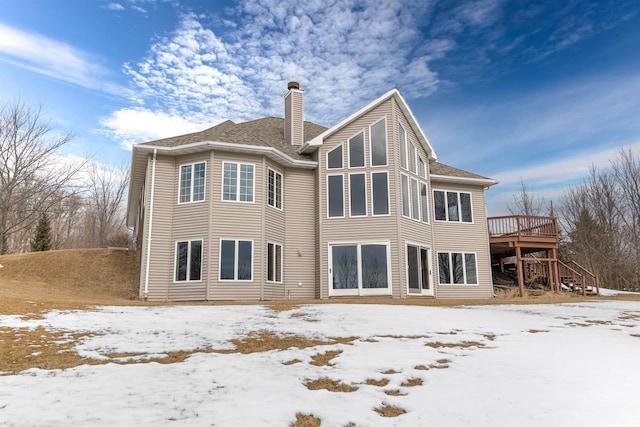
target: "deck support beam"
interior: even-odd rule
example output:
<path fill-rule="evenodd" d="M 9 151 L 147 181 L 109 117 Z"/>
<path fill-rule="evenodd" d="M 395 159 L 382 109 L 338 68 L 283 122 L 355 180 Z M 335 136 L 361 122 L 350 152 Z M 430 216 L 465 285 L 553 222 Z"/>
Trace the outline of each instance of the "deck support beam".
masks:
<path fill-rule="evenodd" d="M 516 263 L 518 278 L 519 291 L 520 297 L 524 297 L 524 275 L 523 268 L 524 268 L 522 255 L 520 246 L 516 246 Z"/>

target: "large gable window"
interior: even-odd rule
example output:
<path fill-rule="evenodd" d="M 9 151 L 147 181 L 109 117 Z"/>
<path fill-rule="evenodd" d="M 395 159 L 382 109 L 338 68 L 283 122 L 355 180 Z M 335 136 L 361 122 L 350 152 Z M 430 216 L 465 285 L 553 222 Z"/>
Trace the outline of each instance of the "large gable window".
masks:
<path fill-rule="evenodd" d="M 344 198 L 343 175 L 329 175 L 327 178 L 327 213 L 328 217 L 344 217 Z"/>
<path fill-rule="evenodd" d="M 200 201 L 204 200 L 205 192 L 205 171 L 206 167 L 204 162 L 191 164 L 180 166 L 179 198 L 179 203 L 186 203 Z"/>
<path fill-rule="evenodd" d="M 471 202 L 471 194 L 462 192 L 446 191 L 436 190 L 434 193 L 434 201 L 435 219 L 438 221 L 461 222 L 465 222 L 469 223 L 473 222 Z"/>
<path fill-rule="evenodd" d="M 478 284 L 476 261 L 476 256 L 474 253 L 446 252 L 440 252 L 438 255 L 438 275 L 440 284 L 469 285 L 474 285 Z"/>
<path fill-rule="evenodd" d="M 219 273 L 220 280 L 229 281 L 252 281 L 253 259 L 253 242 L 249 240 L 221 240 L 220 251 L 220 268 Z"/>
<path fill-rule="evenodd" d="M 386 119 L 383 119 L 372 125 L 370 129 L 371 151 L 371 166 L 383 166 L 387 165 L 387 150 L 386 127 Z"/>
<path fill-rule="evenodd" d="M 327 169 L 339 169 L 343 168 L 343 147 L 344 146 L 340 145 L 335 148 L 327 153 Z"/>
<path fill-rule="evenodd" d="M 427 184 L 414 178 L 401 174 L 401 183 L 402 211 L 402 215 L 408 218 L 423 222 L 428 223 Z"/>
<path fill-rule="evenodd" d="M 268 205 L 272 206 L 278 209 L 282 209 L 283 178 L 282 174 L 271 169 L 268 169 L 268 178 L 267 201 Z"/>
<path fill-rule="evenodd" d="M 398 126 L 398 132 L 400 151 L 400 164 L 402 168 L 407 169 L 407 157 L 406 136 L 406 132 L 400 123 Z"/>
<path fill-rule="evenodd" d="M 350 208 L 350 216 L 367 216 L 367 205 L 366 184 L 365 173 L 349 174 L 349 186 Z"/>
<path fill-rule="evenodd" d="M 364 134 L 365 133 L 361 132 L 349 140 L 349 167 L 353 168 L 356 167 L 365 167 L 364 142 Z"/>
<path fill-rule="evenodd" d="M 187 281 L 197 281 L 201 280 L 202 259 L 202 240 L 193 240 L 189 241 L 180 241 L 176 242 L 175 269 L 175 274 L 174 279 L 176 282 Z"/>
<path fill-rule="evenodd" d="M 389 205 L 388 182 L 388 176 L 387 172 L 371 173 L 372 185 L 372 199 L 373 215 L 389 215 Z"/>
<path fill-rule="evenodd" d="M 255 180 L 254 171 L 254 165 L 250 164 L 223 162 L 223 189 L 222 194 L 225 201 L 254 202 L 254 184 Z"/>

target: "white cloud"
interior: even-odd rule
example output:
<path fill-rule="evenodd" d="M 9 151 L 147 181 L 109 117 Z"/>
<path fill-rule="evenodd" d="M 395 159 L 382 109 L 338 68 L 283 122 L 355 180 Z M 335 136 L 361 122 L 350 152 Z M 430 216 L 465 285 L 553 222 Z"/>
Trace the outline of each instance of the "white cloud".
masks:
<path fill-rule="evenodd" d="M 116 11 L 120 11 L 126 9 L 121 4 L 117 3 L 110 3 L 105 6 L 106 8 L 107 9 Z"/>
<path fill-rule="evenodd" d="M 74 84 L 89 89 L 117 95 L 123 95 L 124 90 L 106 79 L 109 73 L 105 67 L 100 64 L 100 59 L 64 43 L 57 41 L 35 33 L 26 32 L 0 23 L 0 60 L 4 61 L 34 72 L 59 80 Z"/>
<path fill-rule="evenodd" d="M 180 116 L 172 115 L 163 112 L 153 111 L 142 108 L 129 108 L 119 110 L 101 120 L 101 124 L 109 135 L 118 140 L 123 148 L 130 149 L 132 144 L 198 131 L 217 123 L 216 121 L 209 123 L 200 123 L 188 120 Z"/>

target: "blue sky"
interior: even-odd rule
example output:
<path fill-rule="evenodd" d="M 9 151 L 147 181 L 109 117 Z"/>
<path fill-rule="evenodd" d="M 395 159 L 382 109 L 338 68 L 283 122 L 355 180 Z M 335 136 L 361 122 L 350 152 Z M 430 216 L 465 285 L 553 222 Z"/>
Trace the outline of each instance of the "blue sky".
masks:
<path fill-rule="evenodd" d="M 225 120 L 243 121 L 271 115 L 282 116 L 286 81 L 298 80 L 305 91 L 305 119 L 325 125 L 333 124 L 395 86 L 406 99 L 442 162 L 500 180 L 487 194 L 488 214 L 503 214 L 522 180 L 539 195 L 559 203 L 563 189 L 585 176 L 590 165 L 606 166 L 623 146 L 640 156 L 640 4 L 635 0 L 621 1 L 430 1 L 316 0 L 176 1 L 144 0 L 95 1 L 67 0 L 0 0 L 0 99 L 43 105 L 58 132 L 74 132 L 76 137 L 65 153 L 71 156 L 91 155 L 107 165 L 129 162 L 130 144 L 203 129 Z"/>

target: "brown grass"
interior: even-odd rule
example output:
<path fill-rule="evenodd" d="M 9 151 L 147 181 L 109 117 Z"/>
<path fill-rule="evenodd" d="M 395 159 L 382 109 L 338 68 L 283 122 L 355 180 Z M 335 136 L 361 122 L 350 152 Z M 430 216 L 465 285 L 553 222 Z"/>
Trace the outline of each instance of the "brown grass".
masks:
<path fill-rule="evenodd" d="M 630 334 L 630 336 L 635 337 L 636 337 L 640 338 L 640 334 Z"/>
<path fill-rule="evenodd" d="M 486 333 L 481 335 L 490 341 L 494 341 L 496 337 L 496 335 L 492 333 Z"/>
<path fill-rule="evenodd" d="M 296 421 L 290 424 L 291 427 L 319 427 L 321 424 L 321 420 L 311 414 L 306 414 L 296 413 Z"/>
<path fill-rule="evenodd" d="M 263 331 L 252 333 L 248 336 L 242 339 L 234 339 L 230 341 L 236 347 L 236 351 L 229 352 L 237 352 L 245 354 L 275 350 L 285 350 L 291 348 L 296 348 L 300 349 L 324 345 L 331 345 L 341 343 L 349 343 L 357 339 L 357 337 L 331 338 L 327 340 L 313 339 L 295 335 L 287 335 L 281 336 L 269 331 Z"/>
<path fill-rule="evenodd" d="M 389 380 L 385 378 L 384 379 L 378 380 L 372 379 L 368 379 L 366 380 L 366 384 L 371 385 L 382 387 L 386 386 L 389 382 Z"/>
<path fill-rule="evenodd" d="M 385 394 L 392 396 L 402 396 L 407 395 L 403 393 L 398 389 L 392 389 L 390 390 L 385 390 Z"/>
<path fill-rule="evenodd" d="M 393 370 L 395 369 L 389 369 L 381 373 L 389 375 L 398 373 L 400 372 Z"/>
<path fill-rule="evenodd" d="M 312 360 L 309 364 L 316 366 L 333 366 L 331 360 L 344 351 L 341 350 L 337 350 L 333 351 L 330 351 L 312 356 Z"/>
<path fill-rule="evenodd" d="M 428 367 L 424 365 L 418 365 L 414 367 L 414 369 L 419 370 L 429 370 L 429 367 Z"/>
<path fill-rule="evenodd" d="M 381 415 L 381 416 L 386 417 L 396 417 L 406 413 L 406 410 L 402 409 L 402 408 L 391 405 L 383 404 L 384 405 L 378 407 L 373 410 Z"/>
<path fill-rule="evenodd" d="M 423 380 L 420 378 L 412 378 L 407 380 L 400 385 L 403 387 L 410 387 L 419 386 L 423 384 Z"/>
<path fill-rule="evenodd" d="M 310 390 L 317 390 L 324 389 L 333 392 L 353 392 L 359 389 L 358 387 L 349 385 L 338 381 L 324 377 L 316 380 L 306 381 L 305 386 Z"/>
<path fill-rule="evenodd" d="M 453 343 L 431 342 L 424 345 L 434 348 L 461 348 L 480 347 L 484 347 L 484 344 L 474 341 L 461 341 L 463 342 Z"/>
<path fill-rule="evenodd" d="M 282 362 L 284 366 L 285 365 L 290 365 L 299 363 L 303 362 L 301 360 L 296 358 L 285 362 Z"/>
<path fill-rule="evenodd" d="M 528 332 L 531 333 L 545 333 L 550 331 L 547 330 L 530 329 L 529 329 Z"/>

